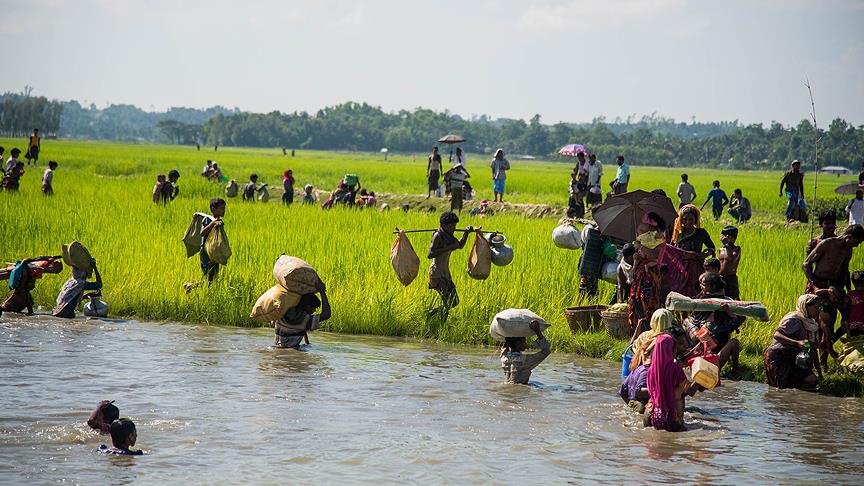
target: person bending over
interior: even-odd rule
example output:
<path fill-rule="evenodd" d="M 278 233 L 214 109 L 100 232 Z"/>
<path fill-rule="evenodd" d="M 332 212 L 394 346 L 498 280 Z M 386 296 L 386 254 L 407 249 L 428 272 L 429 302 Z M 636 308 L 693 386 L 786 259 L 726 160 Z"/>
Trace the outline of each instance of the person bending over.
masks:
<path fill-rule="evenodd" d="M 309 345 L 308 332 L 317 330 L 321 322 L 328 320 L 331 316 L 331 309 L 324 282 L 320 282 L 317 289 L 321 296 L 320 300 L 314 293 L 304 294 L 296 307 L 290 309 L 281 319 L 274 321 L 275 331 L 275 347 L 298 349 L 303 342 Z M 317 308 L 321 306 L 321 314 L 315 314 Z"/>

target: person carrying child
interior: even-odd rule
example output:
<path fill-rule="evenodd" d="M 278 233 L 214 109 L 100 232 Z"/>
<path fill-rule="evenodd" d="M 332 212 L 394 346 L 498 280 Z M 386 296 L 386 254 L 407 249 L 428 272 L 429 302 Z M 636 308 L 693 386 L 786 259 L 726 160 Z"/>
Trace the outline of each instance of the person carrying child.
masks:
<path fill-rule="evenodd" d="M 441 226 L 433 235 L 427 258 L 433 260 L 429 270 L 429 288 L 438 292 L 442 300 L 442 305 L 429 311 L 430 317 L 440 312 L 443 320 L 447 319 L 450 309 L 458 305 L 459 301 L 458 294 L 450 272 L 450 256 L 453 251 L 464 248 L 468 238 L 476 230 L 471 226 L 467 226 L 460 240 L 454 235 L 459 218 L 455 213 L 449 211 L 442 214 L 439 220 Z"/>
<path fill-rule="evenodd" d="M 177 183 L 180 177 L 180 173 L 175 168 L 168 172 L 168 177 L 161 189 L 162 193 L 161 197 L 163 205 L 173 201 L 179 194 L 179 187 Z"/>
<path fill-rule="evenodd" d="M 87 424 L 90 428 L 104 435 L 110 433 L 110 429 L 111 425 L 114 421 L 119 419 L 119 408 L 114 404 L 114 400 L 102 400 L 97 406 L 88 419 Z"/>
<path fill-rule="evenodd" d="M 131 419 L 125 418 L 120 418 L 112 422 L 110 426 L 110 431 L 113 447 L 110 448 L 106 445 L 100 445 L 96 452 L 111 455 L 143 455 L 143 450 L 134 450 L 130 449 L 137 443 L 137 431 L 134 423 Z"/>
<path fill-rule="evenodd" d="M 726 226 L 721 232 L 720 242 L 723 246 L 719 249 L 718 254 L 720 265 L 719 272 L 723 279 L 726 286 L 725 291 L 726 296 L 736 301 L 740 301 L 740 289 L 737 271 L 740 262 L 741 254 L 741 247 L 736 245 L 738 234 L 738 228 L 734 226 Z"/>
<path fill-rule="evenodd" d="M 304 342 L 309 345 L 308 332 L 317 330 L 321 322 L 328 320 L 332 313 L 324 282 L 319 282 L 317 289 L 321 296 L 320 300 L 314 293 L 303 294 L 298 305 L 288 310 L 284 317 L 274 322 L 275 332 L 275 346 L 282 348 L 298 348 Z M 314 313 L 321 306 L 321 314 Z"/>
<path fill-rule="evenodd" d="M 541 332 L 538 320 L 533 320 L 529 325 L 531 330 L 535 332 L 537 338 L 533 344 L 541 350 L 531 356 L 523 353 L 528 348 L 526 337 L 506 337 L 500 349 L 500 356 L 506 384 L 528 384 L 533 369 L 535 368 L 551 354 L 551 345 Z"/>

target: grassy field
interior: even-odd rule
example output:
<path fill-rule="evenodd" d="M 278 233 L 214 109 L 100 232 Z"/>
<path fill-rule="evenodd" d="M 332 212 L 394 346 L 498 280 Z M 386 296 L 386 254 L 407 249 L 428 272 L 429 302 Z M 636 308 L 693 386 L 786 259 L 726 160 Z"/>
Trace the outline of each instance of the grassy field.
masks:
<path fill-rule="evenodd" d="M 563 308 L 579 304 L 577 264 L 579 252 L 556 249 L 549 236 L 557 221 L 504 215 L 477 221 L 466 215 L 462 223 L 503 231 L 517 254 L 513 265 L 494 269 L 489 281 L 473 281 L 464 272 L 469 249 L 454 254 L 451 264 L 462 302 L 446 324 L 426 320 L 425 310 L 435 305 L 436 294 L 426 289 L 427 260 L 423 259 L 420 277 L 406 289 L 396 280 L 388 260 L 393 228 L 436 228 L 438 214 L 320 209 L 296 205 L 286 208 L 277 202 L 248 204 L 229 198 L 225 225 L 234 255 L 213 286 L 185 294 L 182 283 L 201 279 L 197 258 L 186 259 L 180 239 L 194 211 L 206 211 L 208 198 L 222 195 L 222 188 L 198 176 L 206 158 L 216 158 L 226 175 L 243 183 L 252 171 L 261 175 L 260 181 L 279 186 L 283 169 L 293 168 L 299 186 L 309 183 L 321 188 L 332 188 L 346 171 L 358 173 L 364 186 L 381 193 L 424 193 L 425 156 L 390 156 L 386 163 L 378 154 L 300 153 L 294 159 L 276 150 L 220 148 L 218 153 L 186 147 L 45 140 L 42 151 L 43 163 L 25 174 L 19 194 L 0 193 L 0 255 L 6 262 L 38 254 L 59 254 L 60 245 L 76 238 L 85 243 L 100 263 L 105 282 L 104 297 L 114 314 L 142 319 L 173 320 L 244 326 L 258 325 L 247 317 L 255 299 L 273 283 L 270 269 L 281 252 L 302 257 L 316 267 L 329 286 L 335 312 L 326 329 L 339 332 L 420 337 L 463 343 L 491 344 L 487 328 L 492 315 L 507 307 L 529 307 L 554 324 L 549 334 L 556 349 L 612 359 L 620 355 L 625 344 L 600 332 L 572 335 L 563 317 Z M 771 323 L 746 323 L 740 335 L 744 350 L 743 361 L 752 379 L 765 379 L 760 359 L 780 316 L 791 310 L 805 283 L 800 267 L 810 227 L 782 225 L 783 200 L 776 196 L 780 173 L 687 170 L 700 195 L 706 195 L 711 179 L 720 178 L 725 189 L 742 188 L 757 210 L 756 223 L 742 227 L 739 241 L 744 250 L 740 272 L 743 297 L 764 301 L 774 319 Z M 514 161 L 508 181 L 509 201 L 566 204 L 570 163 Z M 635 188 L 675 190 L 681 170 L 638 167 L 632 169 Z M 168 207 L 155 207 L 149 198 L 157 173 L 180 170 L 181 197 Z M 833 369 L 821 386 L 827 392 L 862 395 L 862 379 Z M 486 157 L 468 155 L 468 168 L 481 198 L 492 198 Z M 49 311 L 68 272 L 41 280 L 35 294 L 37 304 Z M 41 173 L 49 158 L 61 163 L 54 177 L 55 197 L 45 198 L 39 192 Z M 411 241 L 421 258 L 426 254 L 431 234 L 411 235 Z M 720 229 L 729 220 L 705 225 L 718 242 Z M 829 196 L 837 178 L 831 177 L 819 192 Z M 607 301 L 613 287 L 603 284 L 600 301 Z M 0 140 L 7 152 L 21 140 Z M 855 255 L 852 267 L 863 268 L 862 254 Z M 613 175 L 611 163 L 603 182 Z"/>

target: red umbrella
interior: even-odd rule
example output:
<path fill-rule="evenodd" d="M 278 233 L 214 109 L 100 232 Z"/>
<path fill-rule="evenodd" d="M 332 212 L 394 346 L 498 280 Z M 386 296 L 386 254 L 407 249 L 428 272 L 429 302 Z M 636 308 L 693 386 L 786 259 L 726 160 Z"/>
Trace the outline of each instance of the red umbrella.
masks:
<path fill-rule="evenodd" d="M 597 222 L 599 231 L 605 235 L 628 241 L 634 241 L 636 237 L 636 229 L 641 222 L 642 216 L 650 212 L 656 213 L 666 223 L 667 227 L 672 225 L 677 217 L 677 212 L 670 198 L 642 190 L 638 190 L 608 197 L 604 203 L 594 208 L 592 212 L 593 219 Z"/>
<path fill-rule="evenodd" d="M 570 144 L 563 147 L 559 150 L 559 154 L 563 156 L 576 156 L 581 153 L 587 156 L 594 153 L 587 147 L 581 144 Z"/>

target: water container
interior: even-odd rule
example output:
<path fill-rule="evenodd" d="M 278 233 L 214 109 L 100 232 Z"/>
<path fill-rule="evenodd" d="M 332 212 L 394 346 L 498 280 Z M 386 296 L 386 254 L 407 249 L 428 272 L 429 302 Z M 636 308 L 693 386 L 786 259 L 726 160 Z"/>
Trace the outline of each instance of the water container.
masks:
<path fill-rule="evenodd" d="M 711 389 L 717 386 L 719 382 L 719 370 L 718 366 L 702 357 L 698 357 L 693 360 L 691 367 L 692 377 L 694 381 L 707 389 Z"/>
<path fill-rule="evenodd" d="M 632 353 L 632 346 L 628 346 L 622 355 L 622 381 L 628 377 L 630 373 L 629 367 L 634 356 Z"/>

